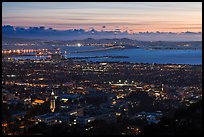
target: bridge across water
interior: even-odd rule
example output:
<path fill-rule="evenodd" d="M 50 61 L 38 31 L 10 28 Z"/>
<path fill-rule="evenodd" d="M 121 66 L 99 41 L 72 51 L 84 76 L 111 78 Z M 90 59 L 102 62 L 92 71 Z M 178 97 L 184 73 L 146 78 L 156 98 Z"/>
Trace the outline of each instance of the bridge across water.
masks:
<path fill-rule="evenodd" d="M 90 52 L 102 51 L 114 49 L 123 49 L 126 47 L 122 46 L 115 46 L 111 47 L 103 48 L 95 49 L 87 50 L 79 51 L 69 52 L 72 53 L 77 53 Z"/>

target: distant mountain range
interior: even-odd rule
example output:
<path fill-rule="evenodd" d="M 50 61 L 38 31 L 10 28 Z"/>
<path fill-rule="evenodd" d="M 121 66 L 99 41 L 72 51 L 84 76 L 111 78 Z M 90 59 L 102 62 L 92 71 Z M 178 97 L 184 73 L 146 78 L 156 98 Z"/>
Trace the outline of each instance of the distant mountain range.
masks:
<path fill-rule="evenodd" d="M 21 46 L 22 44 L 26 45 L 26 48 L 29 46 L 41 48 L 48 48 L 52 46 L 68 46 L 73 45 L 77 46 L 79 44 L 83 46 L 101 46 L 105 44 L 109 44 L 112 46 L 123 46 L 126 48 L 137 48 L 156 49 L 202 49 L 202 41 L 194 41 L 182 42 L 162 41 L 151 41 L 153 42 L 147 41 L 142 41 L 134 40 L 126 38 L 116 39 L 97 39 L 89 38 L 81 40 L 51 40 L 35 39 L 15 38 L 11 38 L 2 36 L 2 48 L 4 49 L 18 47 L 23 47 Z M 25 49 L 25 46 L 23 46 L 24 47 Z"/>
<path fill-rule="evenodd" d="M 117 30 L 113 31 L 98 31 L 93 29 L 88 31 L 86 31 L 83 29 L 78 29 L 60 30 L 56 30 L 52 28 L 45 28 L 44 26 L 36 27 L 22 28 L 24 27 L 16 27 L 9 25 L 6 25 L 2 26 L 2 36 L 5 37 L 20 38 L 31 39 L 35 39 L 56 40 L 81 40 L 89 38 L 98 39 L 119 39 L 126 38 L 134 40 L 145 41 L 202 41 L 202 33 L 200 32 L 188 32 L 190 31 L 178 33 L 168 32 L 142 32 L 130 34 L 127 31 L 123 32 Z"/>

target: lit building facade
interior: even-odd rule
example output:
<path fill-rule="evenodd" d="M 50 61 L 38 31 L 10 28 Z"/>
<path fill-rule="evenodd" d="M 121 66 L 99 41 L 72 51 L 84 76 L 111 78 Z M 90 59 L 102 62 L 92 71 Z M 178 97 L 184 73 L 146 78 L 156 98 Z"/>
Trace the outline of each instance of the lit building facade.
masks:
<path fill-rule="evenodd" d="M 51 112 L 54 112 L 55 110 L 55 99 L 54 92 L 52 90 L 50 103 L 50 108 Z"/>

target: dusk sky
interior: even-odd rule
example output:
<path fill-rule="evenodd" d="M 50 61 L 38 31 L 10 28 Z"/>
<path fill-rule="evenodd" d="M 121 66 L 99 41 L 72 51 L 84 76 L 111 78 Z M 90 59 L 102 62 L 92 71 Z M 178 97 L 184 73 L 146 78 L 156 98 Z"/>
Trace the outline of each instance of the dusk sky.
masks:
<path fill-rule="evenodd" d="M 97 30 L 110 30 L 121 29 L 122 31 L 127 30 L 130 32 L 140 32 L 148 31 L 153 32 L 157 31 L 166 32 L 184 32 L 188 31 L 197 32 L 202 32 L 202 2 L 185 2 L 181 3 L 175 2 L 165 3 L 159 2 L 161 3 L 155 2 L 154 3 L 148 2 L 145 3 L 141 2 L 137 2 L 133 3 L 129 2 L 125 3 L 125 2 L 74 2 L 61 3 L 43 2 L 4 2 L 2 5 L 2 25 L 9 25 L 25 27 L 36 26 L 41 26 L 50 27 L 61 30 L 71 29 L 75 28 L 79 29 L 80 28 L 88 30 L 92 27 Z"/>

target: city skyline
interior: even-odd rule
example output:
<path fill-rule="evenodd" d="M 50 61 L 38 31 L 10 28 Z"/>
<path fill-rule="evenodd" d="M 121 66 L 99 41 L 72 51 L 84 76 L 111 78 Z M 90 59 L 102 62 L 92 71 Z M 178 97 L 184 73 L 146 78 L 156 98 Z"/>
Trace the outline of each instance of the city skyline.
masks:
<path fill-rule="evenodd" d="M 188 31 L 197 32 L 202 32 L 202 2 L 187 3 L 189 2 L 182 3 L 172 2 L 165 3 L 159 2 L 155 3 L 147 2 L 143 3 L 143 2 L 132 3 L 130 2 L 126 3 L 122 2 L 109 2 L 111 3 L 103 2 L 86 2 L 88 3 L 81 2 L 73 3 L 75 2 L 63 3 L 41 2 L 42 3 L 24 2 L 4 2 L 2 5 L 2 25 L 8 25 L 24 27 L 41 26 L 50 27 L 58 30 L 79 29 L 84 29 L 86 30 L 95 29 L 99 31 L 109 31 L 113 30 L 128 31 L 129 33 L 138 32 L 147 32 L 145 31 L 154 32 L 158 31 L 163 32 L 184 32 Z"/>

